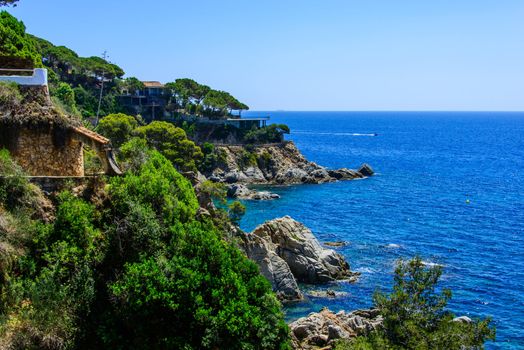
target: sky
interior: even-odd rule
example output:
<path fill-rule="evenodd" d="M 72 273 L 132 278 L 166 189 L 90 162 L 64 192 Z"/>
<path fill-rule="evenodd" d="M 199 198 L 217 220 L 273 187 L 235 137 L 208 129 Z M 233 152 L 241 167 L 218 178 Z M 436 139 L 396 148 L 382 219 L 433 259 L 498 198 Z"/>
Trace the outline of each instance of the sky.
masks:
<path fill-rule="evenodd" d="M 100 55 L 106 49 L 110 60 L 123 68 L 127 76 L 135 76 L 142 80 L 173 81 L 177 78 L 190 77 L 215 89 L 228 91 L 254 110 L 369 110 L 524 111 L 524 0 L 220 0 L 159 0 L 155 1 L 121 0 L 98 0 L 82 1 L 60 0 L 21 0 L 16 8 L 8 8 L 9 12 L 25 23 L 28 32 L 72 49 L 82 56 Z"/>

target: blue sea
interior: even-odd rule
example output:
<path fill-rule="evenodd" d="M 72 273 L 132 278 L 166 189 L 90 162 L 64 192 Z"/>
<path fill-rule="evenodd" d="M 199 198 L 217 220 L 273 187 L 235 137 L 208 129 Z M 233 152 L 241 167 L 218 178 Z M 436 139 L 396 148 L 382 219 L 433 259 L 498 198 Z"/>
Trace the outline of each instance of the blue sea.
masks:
<path fill-rule="evenodd" d="M 271 122 L 288 124 L 292 132 L 286 138 L 293 141 L 308 159 L 329 168 L 356 168 L 363 162 L 370 163 L 377 175 L 367 179 L 316 185 L 301 185 L 271 188 L 282 197 L 274 201 L 245 201 L 248 210 L 241 223 L 242 228 L 250 230 L 268 219 L 289 215 L 309 227 L 321 242 L 334 241 L 348 241 L 348 245 L 337 250 L 346 257 L 353 270 L 363 273 L 357 284 L 338 283 L 327 286 L 302 286 L 306 291 L 329 288 L 348 293 L 337 299 L 311 298 L 304 302 L 286 306 L 285 311 L 289 321 L 326 306 L 335 311 L 371 307 L 373 292 L 377 289 L 388 291 L 391 287 L 395 262 L 400 258 L 409 258 L 419 254 L 428 264 L 441 264 L 444 268 L 441 286 L 451 288 L 454 295 L 448 307 L 457 314 L 473 317 L 492 317 L 497 328 L 497 340 L 486 345 L 490 349 L 524 349 L 524 113 L 468 112 L 271 112 Z M 261 115 L 259 111 L 245 115 Z"/>

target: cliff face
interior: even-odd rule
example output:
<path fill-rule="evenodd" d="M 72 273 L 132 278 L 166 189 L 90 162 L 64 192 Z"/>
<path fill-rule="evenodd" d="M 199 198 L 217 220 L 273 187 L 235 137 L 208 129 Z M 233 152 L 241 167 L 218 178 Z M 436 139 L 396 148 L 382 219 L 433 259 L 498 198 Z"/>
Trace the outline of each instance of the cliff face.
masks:
<path fill-rule="evenodd" d="M 279 144 L 256 146 L 249 150 L 243 146 L 217 146 L 217 152 L 221 153 L 224 161 L 208 175 L 211 180 L 219 182 L 255 184 L 287 184 L 310 183 L 322 183 L 345 179 L 363 178 L 372 174 L 371 168 L 366 165 L 367 172 L 355 171 L 347 169 L 329 170 L 313 162 L 308 161 L 300 152 L 292 141 Z"/>

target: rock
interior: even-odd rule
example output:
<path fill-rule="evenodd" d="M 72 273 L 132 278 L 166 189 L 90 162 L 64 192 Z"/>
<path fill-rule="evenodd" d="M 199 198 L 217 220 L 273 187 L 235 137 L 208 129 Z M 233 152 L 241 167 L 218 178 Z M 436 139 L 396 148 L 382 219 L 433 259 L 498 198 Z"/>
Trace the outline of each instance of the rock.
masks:
<path fill-rule="evenodd" d="M 316 290 L 308 292 L 307 295 L 309 296 L 321 298 L 334 298 L 339 297 L 346 296 L 349 294 L 345 292 L 340 292 L 329 289 L 327 290 Z"/>
<path fill-rule="evenodd" d="M 369 176 L 371 170 L 370 166 L 356 171 L 344 168 L 336 170 L 329 170 L 317 164 L 306 159 L 292 142 L 285 142 L 269 145 L 256 146 L 248 151 L 258 159 L 257 164 L 243 168 L 244 159 L 247 148 L 239 145 L 216 146 L 216 151 L 223 155 L 220 166 L 207 174 L 209 179 L 216 182 L 255 184 L 277 184 L 322 183 L 340 180 L 347 180 Z"/>
<path fill-rule="evenodd" d="M 250 200 L 272 200 L 280 198 L 279 194 L 272 193 L 268 191 L 262 191 L 258 192 L 250 189 L 246 186 L 241 184 L 232 184 L 227 187 L 227 197 L 234 198 Z"/>
<path fill-rule="evenodd" d="M 349 265 L 341 255 L 332 250 L 322 247 L 310 230 L 300 223 L 288 216 L 266 222 L 255 229 L 252 234 L 260 237 L 274 244 L 276 248 L 275 252 L 289 265 L 291 271 L 297 280 L 301 282 L 314 284 L 323 283 L 340 279 L 344 279 L 354 275 L 350 270 Z"/>
<path fill-rule="evenodd" d="M 281 197 L 277 194 L 268 192 L 269 191 L 263 191 L 259 192 L 254 192 L 256 193 L 252 194 L 251 199 L 258 200 L 269 200 L 278 199 Z"/>
<path fill-rule="evenodd" d="M 334 242 L 324 242 L 323 244 L 327 246 L 336 247 L 342 247 L 348 245 L 349 243 L 345 241 L 336 241 Z"/>
<path fill-rule="evenodd" d="M 248 197 L 250 196 L 252 191 L 244 185 L 240 184 L 234 184 L 227 186 L 227 196 L 231 198 L 243 198 Z"/>
<path fill-rule="evenodd" d="M 362 178 L 363 176 L 362 174 L 356 171 L 345 168 L 340 168 L 342 169 L 333 170 L 329 170 L 328 172 L 330 176 L 338 180 L 348 180 L 358 178 Z"/>
<path fill-rule="evenodd" d="M 362 176 L 367 177 L 371 176 L 375 173 L 374 172 L 370 165 L 369 165 L 365 163 L 358 169 L 358 174 L 359 172 Z"/>
<path fill-rule="evenodd" d="M 286 262 L 275 253 L 276 248 L 273 243 L 255 235 L 247 234 L 243 233 L 241 236 L 243 243 L 241 246 L 248 258 L 255 262 L 259 266 L 261 274 L 267 278 L 280 300 L 290 301 L 301 300 L 303 296 L 291 271 Z"/>
<path fill-rule="evenodd" d="M 452 320 L 453 322 L 457 322 L 461 323 L 470 324 L 473 322 L 472 319 L 466 316 L 459 316 L 461 317 L 457 317 Z"/>
<path fill-rule="evenodd" d="M 306 350 L 315 349 L 319 346 L 329 346 L 326 348 L 330 348 L 340 339 L 349 339 L 369 332 L 378 329 L 381 325 L 383 320 L 377 310 L 359 310 L 348 313 L 341 311 L 336 314 L 325 308 L 317 313 L 312 313 L 293 322 L 289 325 L 293 346 L 296 349 Z"/>

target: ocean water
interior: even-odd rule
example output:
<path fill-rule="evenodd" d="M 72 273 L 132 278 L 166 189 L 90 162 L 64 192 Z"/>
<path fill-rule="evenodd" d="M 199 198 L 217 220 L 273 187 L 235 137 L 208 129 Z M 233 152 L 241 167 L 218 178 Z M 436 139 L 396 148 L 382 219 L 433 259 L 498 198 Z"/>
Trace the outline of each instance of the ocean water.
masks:
<path fill-rule="evenodd" d="M 348 294 L 337 299 L 311 298 L 304 302 L 286 306 L 286 316 L 290 321 L 326 306 L 335 311 L 369 307 L 372 303 L 372 294 L 376 289 L 389 290 L 396 259 L 419 254 L 426 262 L 445 266 L 441 285 L 452 289 L 454 295 L 448 307 L 459 315 L 492 317 L 497 328 L 497 340 L 487 345 L 488 349 L 511 349 L 524 348 L 524 113 L 388 112 L 271 112 L 272 122 L 288 124 L 293 132 L 286 138 L 293 140 L 307 158 L 329 168 L 356 168 L 363 162 L 369 163 L 378 174 L 368 179 L 316 185 L 300 185 L 271 188 L 282 196 L 280 200 L 262 202 L 246 201 L 248 210 L 241 223 L 241 227 L 249 231 L 265 220 L 288 215 L 308 226 L 320 241 L 347 241 L 349 245 L 335 249 L 347 258 L 353 270 L 361 272 L 361 278 L 354 284 L 342 283 L 320 286 L 302 286 L 304 290 L 334 289 Z"/>

